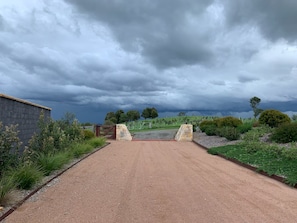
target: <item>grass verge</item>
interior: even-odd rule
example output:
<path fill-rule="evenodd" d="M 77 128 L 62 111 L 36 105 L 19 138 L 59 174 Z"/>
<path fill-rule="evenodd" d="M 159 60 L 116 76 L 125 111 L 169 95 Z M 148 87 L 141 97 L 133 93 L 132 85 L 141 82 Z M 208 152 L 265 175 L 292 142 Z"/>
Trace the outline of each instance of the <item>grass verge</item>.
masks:
<path fill-rule="evenodd" d="M 219 147 L 214 147 L 208 150 L 208 153 L 215 155 L 219 154 L 224 156 L 228 158 L 236 159 L 242 163 L 254 166 L 257 168 L 257 171 L 263 171 L 269 175 L 274 175 L 281 176 L 285 178 L 285 183 L 289 185 L 294 187 L 297 183 L 297 158 L 289 157 L 284 154 L 287 154 L 288 149 L 271 146 L 264 145 L 259 143 L 257 149 L 251 150 L 248 149 L 248 146 L 240 144 L 234 145 L 230 145 Z"/>

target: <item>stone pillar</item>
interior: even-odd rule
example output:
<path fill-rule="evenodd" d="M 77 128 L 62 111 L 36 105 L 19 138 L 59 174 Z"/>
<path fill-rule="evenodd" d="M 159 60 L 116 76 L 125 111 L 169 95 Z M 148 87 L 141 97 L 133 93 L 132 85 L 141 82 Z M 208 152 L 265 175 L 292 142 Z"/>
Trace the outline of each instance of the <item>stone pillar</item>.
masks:
<path fill-rule="evenodd" d="M 189 124 L 182 124 L 179 129 L 175 137 L 175 140 L 178 141 L 192 141 L 193 139 L 193 125 Z"/>
<path fill-rule="evenodd" d="M 124 124 L 117 124 L 116 127 L 116 140 L 121 141 L 131 141 L 132 139 L 132 137 L 126 125 Z"/>

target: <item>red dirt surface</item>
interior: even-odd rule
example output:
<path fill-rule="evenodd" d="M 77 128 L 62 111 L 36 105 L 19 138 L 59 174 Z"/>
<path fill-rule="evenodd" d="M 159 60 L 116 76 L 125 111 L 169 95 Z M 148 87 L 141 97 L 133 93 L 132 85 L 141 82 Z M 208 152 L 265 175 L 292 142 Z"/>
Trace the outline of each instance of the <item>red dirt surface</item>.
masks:
<path fill-rule="evenodd" d="M 169 222 L 213 222 L 237 222 L 296 222 L 297 216 L 297 190 L 218 157 L 210 155 L 192 142 L 136 141 L 134 142 L 113 142 L 108 146 L 84 160 L 60 176 L 57 183 L 38 195 L 37 199 L 32 199 L 26 202 L 5 219 L 4 223 L 67 222 L 71 223 L 80 222 L 102 222 L 106 223 L 113 222 L 131 223 L 136 222 Z"/>

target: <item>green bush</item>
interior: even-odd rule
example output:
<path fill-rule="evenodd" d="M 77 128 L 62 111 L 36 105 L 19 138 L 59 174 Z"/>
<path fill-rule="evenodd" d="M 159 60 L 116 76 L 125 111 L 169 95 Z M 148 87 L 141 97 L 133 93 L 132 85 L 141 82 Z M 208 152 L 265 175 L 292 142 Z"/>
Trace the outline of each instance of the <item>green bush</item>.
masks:
<path fill-rule="evenodd" d="M 30 189 L 37 183 L 41 180 L 43 176 L 43 172 L 40 169 L 40 168 L 35 165 L 31 164 L 22 164 L 15 170 L 13 170 L 13 176 L 15 184 L 19 189 Z"/>
<path fill-rule="evenodd" d="M 63 150 L 72 143 L 80 142 L 83 138 L 83 134 L 79 125 L 77 121 L 70 118 L 66 116 L 66 118 L 61 120 L 56 121 L 49 119 L 45 119 L 43 112 L 40 117 L 38 125 L 40 131 L 34 135 L 31 139 L 29 143 L 29 149 L 35 152 L 49 153 Z M 69 116 L 71 114 L 67 113 Z"/>
<path fill-rule="evenodd" d="M 228 117 L 223 117 L 215 120 L 215 123 L 216 121 L 218 127 L 237 127 L 243 124 L 241 120 L 237 118 L 230 116 L 226 116 Z"/>
<path fill-rule="evenodd" d="M 221 127 L 220 130 L 220 136 L 224 137 L 228 140 L 230 141 L 237 140 L 240 138 L 240 133 L 235 127 L 225 126 L 226 127 Z"/>
<path fill-rule="evenodd" d="M 205 127 L 204 130 L 205 134 L 209 136 L 212 136 L 217 135 L 217 127 L 214 125 L 209 125 Z"/>
<path fill-rule="evenodd" d="M 243 123 L 243 124 L 238 126 L 237 129 L 241 134 L 243 134 L 251 130 L 253 126 L 253 123 L 249 122 L 247 123 Z"/>
<path fill-rule="evenodd" d="M 266 126 L 260 126 L 262 127 L 257 127 L 253 128 L 249 131 L 243 135 L 242 139 L 245 141 L 249 142 L 251 141 L 255 141 L 259 142 L 260 141 L 260 137 L 264 136 L 265 134 L 273 132 L 272 131 L 272 129 L 270 127 Z"/>
<path fill-rule="evenodd" d="M 205 132 L 206 128 L 210 126 L 216 127 L 216 123 L 212 120 L 202 120 L 204 121 L 200 122 L 199 127 L 202 132 Z"/>
<path fill-rule="evenodd" d="M 18 161 L 19 150 L 21 143 L 18 137 L 17 125 L 3 126 L 2 122 L 0 122 L 0 175 L 1 177 L 3 171 L 7 170 L 9 167 L 13 167 L 17 165 L 19 160 Z"/>
<path fill-rule="evenodd" d="M 282 143 L 295 142 L 297 141 L 297 123 L 286 123 L 288 124 L 284 124 L 275 129 L 273 133 L 272 134 L 271 139 L 276 142 L 278 143 Z"/>
<path fill-rule="evenodd" d="M 259 123 L 267 125 L 271 127 L 277 127 L 283 124 L 290 123 L 291 121 L 290 117 L 287 115 L 277 110 L 272 110 L 272 109 L 270 110 L 266 110 L 262 112 L 259 118 Z"/>
<path fill-rule="evenodd" d="M 87 140 L 95 137 L 95 135 L 93 131 L 86 129 L 83 130 L 84 139 Z"/>

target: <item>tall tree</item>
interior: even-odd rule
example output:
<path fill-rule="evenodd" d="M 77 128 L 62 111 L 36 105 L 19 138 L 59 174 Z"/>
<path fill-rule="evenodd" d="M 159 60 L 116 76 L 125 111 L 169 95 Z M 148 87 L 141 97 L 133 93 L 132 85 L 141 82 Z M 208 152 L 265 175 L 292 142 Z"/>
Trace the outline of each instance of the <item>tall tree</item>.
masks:
<path fill-rule="evenodd" d="M 258 106 L 261 101 L 261 99 L 255 96 L 250 99 L 250 104 L 253 110 L 254 114 L 254 118 L 255 118 L 264 110 L 259 108 L 258 107 Z"/>
<path fill-rule="evenodd" d="M 135 121 L 139 119 L 140 118 L 140 114 L 139 111 L 135 110 L 131 110 L 127 112 L 127 117 L 129 121 Z"/>
<path fill-rule="evenodd" d="M 157 109 L 153 107 L 151 108 L 148 107 L 144 109 L 141 116 L 145 118 L 145 119 L 150 118 L 154 118 L 158 117 L 158 113 Z"/>
<path fill-rule="evenodd" d="M 141 116 L 146 119 L 149 118 L 150 118 L 151 108 L 145 108 L 142 112 Z"/>
<path fill-rule="evenodd" d="M 106 115 L 105 119 L 105 123 L 112 124 L 112 123 L 115 124 L 117 123 L 117 119 L 116 116 L 114 112 L 108 112 Z"/>
<path fill-rule="evenodd" d="M 154 108 L 151 108 L 151 112 L 150 116 L 151 118 L 155 118 L 158 117 L 158 113 L 156 108 L 152 107 Z"/>
<path fill-rule="evenodd" d="M 120 109 L 121 110 L 117 110 L 115 113 L 115 116 L 117 121 L 116 122 L 117 124 L 120 123 L 120 118 L 123 113 L 124 115 L 124 111 Z"/>

